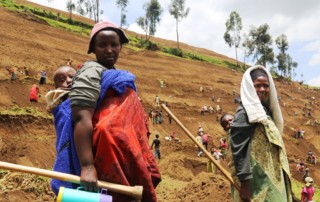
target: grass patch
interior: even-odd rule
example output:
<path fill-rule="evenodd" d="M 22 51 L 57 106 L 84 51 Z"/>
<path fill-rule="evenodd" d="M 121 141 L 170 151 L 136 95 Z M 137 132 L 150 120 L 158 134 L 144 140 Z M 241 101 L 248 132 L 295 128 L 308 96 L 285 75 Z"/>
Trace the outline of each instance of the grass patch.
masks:
<path fill-rule="evenodd" d="M 0 6 L 4 7 L 8 9 L 14 9 L 15 7 L 15 3 L 11 0 L 1 0 L 0 2 Z"/>
<path fill-rule="evenodd" d="M 187 59 L 188 60 L 187 58 L 183 58 L 178 56 L 180 56 L 173 55 L 169 53 L 166 53 L 166 52 L 159 52 L 160 55 L 163 55 L 168 57 L 173 57 L 173 58 Z M 190 60 L 190 59 L 189 60 Z"/>
<path fill-rule="evenodd" d="M 50 26 L 60 29 L 68 31 L 77 33 L 85 36 L 89 36 L 91 31 L 92 30 L 87 28 L 76 26 L 78 25 L 69 24 L 62 22 L 47 18 L 46 17 L 38 16 L 41 19 L 45 20 Z"/>
<path fill-rule="evenodd" d="M 133 47 L 130 43 L 132 42 L 130 42 L 129 45 L 125 45 L 125 47 L 132 50 L 137 52 L 141 51 L 145 50 L 144 49 L 134 46 Z"/>
<path fill-rule="evenodd" d="M 31 115 L 35 117 L 48 118 L 52 118 L 52 115 L 46 112 L 39 111 L 37 108 L 27 107 L 23 108 L 16 105 L 14 105 L 8 109 L 2 110 L 0 111 L 0 115 Z"/>
<path fill-rule="evenodd" d="M 82 35 L 89 35 L 92 28 L 92 25 L 75 20 L 71 20 L 67 17 L 64 16 L 59 13 L 54 13 L 50 11 L 46 11 L 46 10 L 31 6 L 27 6 L 18 4 L 11 0 L 1 0 L 0 2 L 0 6 L 4 7 L 9 10 L 24 13 L 26 13 L 35 17 L 43 20 L 47 22 L 50 26 L 81 34 Z"/>

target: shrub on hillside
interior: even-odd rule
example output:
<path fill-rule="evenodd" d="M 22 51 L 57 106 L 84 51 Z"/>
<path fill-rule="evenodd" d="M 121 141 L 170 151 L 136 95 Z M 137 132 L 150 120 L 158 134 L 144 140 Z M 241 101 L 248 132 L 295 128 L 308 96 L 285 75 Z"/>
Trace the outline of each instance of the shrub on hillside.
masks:
<path fill-rule="evenodd" d="M 187 52 L 185 54 L 184 52 L 184 57 L 187 58 L 194 60 L 203 61 L 205 61 L 205 59 L 201 56 L 193 53 Z"/>
<path fill-rule="evenodd" d="M 135 37 L 135 40 L 131 41 L 134 42 L 131 44 L 137 44 L 139 48 L 141 48 L 154 51 L 157 50 L 159 50 L 159 46 L 155 43 L 151 42 L 150 40 L 146 40 L 141 37 L 142 38 Z"/>
<path fill-rule="evenodd" d="M 183 53 L 181 49 L 179 48 L 175 48 L 163 47 L 162 50 L 163 52 L 173 55 L 180 57 L 183 57 Z"/>

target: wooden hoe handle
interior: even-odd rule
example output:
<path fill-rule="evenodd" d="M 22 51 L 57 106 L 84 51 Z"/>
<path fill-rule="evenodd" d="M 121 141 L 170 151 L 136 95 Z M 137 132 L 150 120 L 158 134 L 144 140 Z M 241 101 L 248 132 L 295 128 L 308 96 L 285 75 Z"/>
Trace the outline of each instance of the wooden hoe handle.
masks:
<path fill-rule="evenodd" d="M 59 172 L 53 171 L 37 168 L 20 165 L 4 162 L 0 161 L 0 169 L 4 169 L 19 172 L 28 173 L 42 176 L 57 179 L 63 181 L 71 182 L 73 183 L 80 184 L 80 177 L 75 175 L 67 174 Z M 128 186 L 111 183 L 102 181 L 98 181 L 98 187 L 107 189 L 111 191 L 129 196 L 130 196 L 141 201 L 143 188 L 142 186 Z"/>
<path fill-rule="evenodd" d="M 169 108 L 167 108 L 165 104 L 161 104 L 162 107 L 175 121 L 186 133 L 189 137 L 203 152 L 215 165 L 222 173 L 227 179 L 238 191 L 240 190 L 240 186 L 233 180 L 229 172 L 224 169 L 219 163 L 219 162 L 215 160 L 211 154 L 204 148 L 202 144 L 199 143 L 191 133 L 178 119 L 171 111 Z"/>

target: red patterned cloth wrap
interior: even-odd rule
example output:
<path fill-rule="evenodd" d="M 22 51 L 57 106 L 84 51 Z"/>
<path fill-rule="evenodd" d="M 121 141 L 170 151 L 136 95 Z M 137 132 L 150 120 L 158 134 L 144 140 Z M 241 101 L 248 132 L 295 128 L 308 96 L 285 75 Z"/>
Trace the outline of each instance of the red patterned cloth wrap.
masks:
<path fill-rule="evenodd" d="M 157 201 L 155 192 L 155 188 L 161 180 L 161 176 L 148 142 L 149 132 L 145 113 L 136 93 L 133 89 L 127 87 L 125 93 L 120 95 L 111 88 L 108 91 L 100 106 L 95 113 L 93 117 L 94 134 L 93 135 L 93 150 L 95 157 L 95 165 L 98 175 L 98 179 L 104 181 L 131 186 L 143 185 L 143 191 L 142 202 L 153 202 Z M 109 192 L 113 197 L 114 202 L 120 202 L 133 201 L 133 198 L 113 192 Z"/>

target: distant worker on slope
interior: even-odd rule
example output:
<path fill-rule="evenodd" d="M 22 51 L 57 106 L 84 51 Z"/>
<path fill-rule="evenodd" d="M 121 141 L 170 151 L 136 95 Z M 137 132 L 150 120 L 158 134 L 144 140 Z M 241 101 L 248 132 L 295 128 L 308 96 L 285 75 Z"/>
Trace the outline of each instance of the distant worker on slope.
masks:
<path fill-rule="evenodd" d="M 40 73 L 40 79 L 39 84 L 42 84 L 40 85 L 45 84 L 46 84 L 46 78 L 47 74 L 45 70 L 42 70 Z"/>
<path fill-rule="evenodd" d="M 36 84 L 32 84 L 34 85 L 31 87 L 29 98 L 29 101 L 32 102 L 38 102 L 39 93 L 39 89 L 37 85 Z"/>
<path fill-rule="evenodd" d="M 155 99 L 156 107 L 159 108 L 160 106 L 160 99 L 158 95 L 156 95 Z"/>
<path fill-rule="evenodd" d="M 151 147 L 153 150 L 153 145 L 155 149 L 154 152 L 154 157 L 159 159 L 159 161 L 161 157 L 160 152 L 160 143 L 161 143 L 159 139 L 159 135 L 157 134 L 156 133 L 155 138 L 152 143 Z"/>
<path fill-rule="evenodd" d="M 313 197 L 315 192 L 315 188 L 313 186 L 314 181 L 313 180 L 311 177 L 307 177 L 305 180 L 306 184 L 305 183 L 305 187 L 302 188 L 301 195 L 301 202 L 313 202 Z"/>
<path fill-rule="evenodd" d="M 11 80 L 14 81 L 12 80 L 16 80 L 16 72 L 15 68 L 11 67 L 10 69 L 9 67 L 7 68 L 6 69 L 11 76 Z"/>

